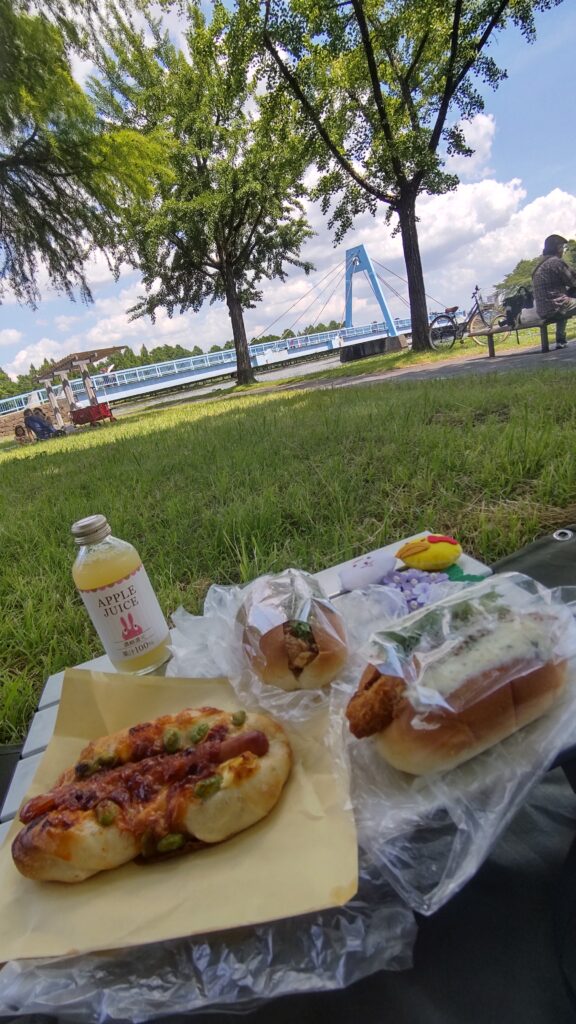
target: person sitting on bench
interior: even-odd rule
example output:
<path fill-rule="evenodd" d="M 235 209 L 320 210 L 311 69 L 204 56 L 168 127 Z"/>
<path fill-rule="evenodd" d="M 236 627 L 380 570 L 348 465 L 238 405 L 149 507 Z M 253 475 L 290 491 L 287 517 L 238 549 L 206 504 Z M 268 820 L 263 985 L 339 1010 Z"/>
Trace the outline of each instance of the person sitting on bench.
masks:
<path fill-rule="evenodd" d="M 45 417 L 39 417 L 33 410 L 26 409 L 24 413 L 24 420 L 26 427 L 34 433 L 38 440 L 46 439 L 55 436 L 59 433 Z"/>
<path fill-rule="evenodd" d="M 568 240 L 554 233 L 545 239 L 543 253 L 532 275 L 532 280 L 536 312 L 543 321 L 556 321 L 556 350 L 566 347 L 566 320 L 576 313 L 576 285 L 576 272 L 561 258 Z"/>

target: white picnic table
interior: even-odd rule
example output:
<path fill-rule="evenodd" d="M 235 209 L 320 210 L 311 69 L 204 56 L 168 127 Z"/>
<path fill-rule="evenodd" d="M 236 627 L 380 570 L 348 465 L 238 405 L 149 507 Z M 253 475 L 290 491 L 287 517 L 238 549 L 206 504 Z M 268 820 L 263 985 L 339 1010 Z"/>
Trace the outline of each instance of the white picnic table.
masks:
<path fill-rule="evenodd" d="M 45 750 L 54 732 L 64 676 L 64 669 L 48 677 L 38 704 L 38 708 L 33 718 L 18 762 L 0 812 L 0 846 L 4 840 L 29 789 Z M 313 574 L 329 598 L 341 593 L 340 572 L 363 556 L 356 557 Z M 491 570 L 483 563 L 463 553 L 457 563 L 466 574 L 489 575 Z M 112 673 L 116 671 L 107 655 L 101 655 L 73 667 Z M 407 541 L 420 538 L 434 531 L 424 530 L 409 537 L 395 541 L 368 554 L 375 556 L 394 553 Z"/>

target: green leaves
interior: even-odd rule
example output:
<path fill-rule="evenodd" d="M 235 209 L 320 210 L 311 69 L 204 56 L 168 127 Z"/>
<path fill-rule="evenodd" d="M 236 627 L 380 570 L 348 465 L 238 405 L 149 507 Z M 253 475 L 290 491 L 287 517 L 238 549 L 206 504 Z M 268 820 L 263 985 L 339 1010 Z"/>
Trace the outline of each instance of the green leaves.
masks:
<path fill-rule="evenodd" d="M 98 107 L 121 128 L 137 122 L 145 135 L 163 134 L 163 175 L 155 175 L 153 191 L 144 202 L 134 203 L 126 219 L 128 256 L 141 272 L 146 291 L 132 310 L 133 316 L 151 315 L 162 307 L 170 314 L 199 309 L 206 299 L 227 301 L 238 359 L 240 381 L 252 377 L 242 312 L 260 301 L 259 281 L 285 277 L 288 265 L 311 269 L 299 256 L 302 244 L 312 233 L 304 216 L 302 179 L 309 159 L 297 126 L 295 105 L 284 96 L 263 94 L 259 86 L 257 42 L 247 9 L 241 7 L 232 15 L 224 5 L 216 1 L 210 21 L 194 3 L 189 6 L 186 36 L 187 57 L 175 48 L 157 24 L 145 38 L 119 17 L 110 28 L 98 57 L 100 81 L 93 80 L 92 92 Z"/>
<path fill-rule="evenodd" d="M 111 129 L 98 120 L 92 103 L 72 77 L 68 54 L 69 40 L 78 38 L 70 24 L 67 36 L 44 15 L 29 14 L 24 3 L 16 5 L 0 0 L 0 298 L 9 287 L 20 301 L 34 306 L 40 298 L 37 282 L 40 265 L 44 266 L 53 285 L 71 296 L 77 287 L 83 299 L 90 300 L 90 291 L 84 275 L 84 263 L 95 247 L 105 250 L 112 262 L 122 235 L 121 214 L 125 208 L 151 195 L 151 180 L 158 170 L 165 144 L 157 137 L 144 138 L 130 129 Z M 60 17 L 60 6 L 56 0 L 47 6 L 53 16 Z"/>

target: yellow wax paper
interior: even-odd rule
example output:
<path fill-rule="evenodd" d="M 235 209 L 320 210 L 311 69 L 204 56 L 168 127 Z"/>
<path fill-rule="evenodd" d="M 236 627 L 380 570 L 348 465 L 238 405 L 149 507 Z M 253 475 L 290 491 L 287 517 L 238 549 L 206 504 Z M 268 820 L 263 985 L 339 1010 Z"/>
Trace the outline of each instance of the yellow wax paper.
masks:
<path fill-rule="evenodd" d="M 263 821 L 221 844 L 167 861 L 144 865 L 131 863 L 76 884 L 32 881 L 21 876 L 11 860 L 11 840 L 21 826 L 17 821 L 0 851 L 0 961 L 32 957 L 52 957 L 148 943 L 250 925 L 345 904 L 357 891 L 357 841 L 353 815 L 349 807 L 347 788 L 326 745 L 327 718 L 324 712 L 305 724 L 286 729 L 294 755 L 294 767 L 277 806 Z M 63 770 L 73 764 L 87 741 L 186 707 L 210 706 L 233 711 L 239 706 L 227 679 L 183 679 L 99 673 L 72 669 L 66 672 L 54 735 L 39 766 L 28 797 L 47 791 Z"/>

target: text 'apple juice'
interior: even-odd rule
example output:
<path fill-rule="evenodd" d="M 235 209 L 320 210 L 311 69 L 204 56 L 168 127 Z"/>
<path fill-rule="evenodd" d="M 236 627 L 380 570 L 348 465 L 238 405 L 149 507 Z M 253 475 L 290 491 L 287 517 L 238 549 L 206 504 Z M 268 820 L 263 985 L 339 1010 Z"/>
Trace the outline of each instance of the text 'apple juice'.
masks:
<path fill-rule="evenodd" d="M 139 555 L 132 544 L 112 536 L 109 524 L 104 515 L 91 515 L 72 524 L 72 534 L 79 549 L 72 571 L 74 582 L 111 662 L 118 671 L 140 674 L 152 672 L 168 660 L 170 639 L 168 626 Z"/>

